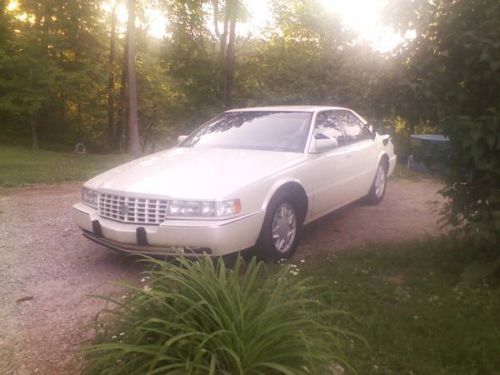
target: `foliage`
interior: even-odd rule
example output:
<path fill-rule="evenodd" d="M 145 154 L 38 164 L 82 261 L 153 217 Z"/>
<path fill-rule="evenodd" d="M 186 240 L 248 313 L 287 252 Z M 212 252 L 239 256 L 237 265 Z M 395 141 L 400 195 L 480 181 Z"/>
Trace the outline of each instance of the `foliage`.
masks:
<path fill-rule="evenodd" d="M 401 54 L 401 69 L 396 73 L 399 77 L 396 91 L 398 96 L 394 98 L 396 113 L 410 122 L 414 130 L 417 125 L 430 122 L 440 132 L 450 136 L 452 149 L 446 161 L 447 166 L 445 195 L 451 199 L 447 216 L 449 223 L 467 228 L 467 233 L 477 236 L 478 248 L 498 249 L 500 204 L 498 200 L 500 183 L 499 141 L 500 127 L 500 44 L 500 4 L 497 0 L 441 1 L 431 2 L 393 2 L 392 14 L 402 28 L 415 28 L 417 37 Z"/>
<path fill-rule="evenodd" d="M 350 319 L 339 322 L 348 329 L 357 332 L 366 339 L 368 345 L 355 340 L 345 347 L 344 358 L 361 374 L 495 374 L 500 367 L 500 358 L 498 314 L 500 310 L 500 272 L 472 284 L 462 282 L 461 275 L 464 268 L 479 258 L 467 241 L 456 241 L 445 238 L 398 243 L 370 245 L 365 248 L 333 253 L 330 249 L 315 248 L 313 256 L 307 257 L 300 267 L 300 277 L 312 277 L 315 283 L 329 286 L 328 294 L 324 294 L 320 297 L 326 305 L 346 311 L 357 317 L 358 321 Z"/>
<path fill-rule="evenodd" d="M 309 373 L 316 374 L 334 358 L 335 345 L 340 335 L 336 329 L 325 325 L 325 318 L 334 316 L 327 310 L 322 310 L 318 301 L 309 297 L 312 290 L 307 281 L 297 282 L 287 269 L 273 274 L 267 273 L 263 263 L 253 260 L 244 268 L 241 259 L 237 259 L 234 269 L 227 269 L 221 259 L 215 262 L 208 258 L 203 258 L 198 261 L 180 260 L 178 265 L 158 260 L 149 260 L 155 268 L 145 273 L 143 289 L 127 285 L 131 293 L 125 301 L 116 302 L 121 307 L 111 312 L 116 316 L 111 325 L 106 323 L 105 330 L 98 329 L 98 342 L 87 349 L 88 373 L 111 374 L 122 374 L 165 373 L 169 372 L 199 374 L 290 374 Z"/>
<path fill-rule="evenodd" d="M 498 114 L 493 114 L 473 119 L 464 116 L 457 119 L 447 120 L 444 124 L 451 139 L 452 148 L 454 152 L 450 154 L 448 164 L 447 185 L 442 191 L 443 195 L 451 199 L 447 212 L 449 222 L 460 229 L 466 229 L 465 233 L 474 236 L 476 248 L 494 250 L 500 242 L 500 118 Z"/>
<path fill-rule="evenodd" d="M 3 118 L 11 119 L 13 122 L 2 124 L 2 127 L 11 126 L 24 127 L 29 126 L 37 131 L 41 138 L 49 139 L 54 143 L 74 143 L 78 141 L 91 139 L 100 134 L 99 119 L 105 109 L 102 93 L 105 80 L 101 67 L 103 63 L 103 48 L 99 40 L 102 36 L 102 26 L 97 19 L 96 0 L 87 0 L 76 2 L 64 0 L 51 0 L 43 2 L 19 1 L 17 12 L 5 14 L 9 19 L 9 33 L 4 44 L 0 46 L 0 112 Z"/>
<path fill-rule="evenodd" d="M 97 0 L 74 2 L 66 0 L 51 0 L 47 2 L 19 1 L 16 9 L 2 12 L 6 27 L 0 30 L 0 110 L 2 115 L 3 139 L 7 141 L 31 138 L 30 119 L 34 120 L 41 143 L 52 147 L 73 145 L 83 140 L 95 151 L 110 150 L 109 139 L 110 127 L 115 135 L 115 143 L 123 143 L 122 134 L 126 96 L 119 93 L 124 81 L 108 93 L 107 79 L 110 72 L 115 77 L 122 77 L 125 39 L 122 33 L 117 34 L 115 63 L 108 64 L 110 19 Z M 235 41 L 234 84 L 232 99 L 235 107 L 253 104 L 337 104 L 355 107 L 371 115 L 382 113 L 370 99 L 370 84 L 385 64 L 383 56 L 363 45 L 352 46 L 353 34 L 344 28 L 335 13 L 323 11 L 320 0 L 288 1 L 277 0 L 272 3 L 276 26 L 263 36 L 237 36 Z M 139 115 L 143 147 L 147 152 L 163 145 L 163 139 L 191 130 L 220 111 L 227 100 L 221 93 L 229 78 L 221 60 L 221 42 L 208 25 L 214 17 L 210 6 L 219 4 L 217 19 L 223 25 L 226 2 L 222 0 L 162 1 L 146 0 L 138 3 L 145 10 L 153 4 L 168 15 L 167 36 L 161 41 L 148 35 L 143 25 L 148 23 L 140 9 L 139 18 L 137 67 L 139 95 Z M 109 126 L 107 104 L 110 93 L 116 104 L 113 115 L 116 124 Z M 239 3 L 238 22 L 250 18 Z"/>

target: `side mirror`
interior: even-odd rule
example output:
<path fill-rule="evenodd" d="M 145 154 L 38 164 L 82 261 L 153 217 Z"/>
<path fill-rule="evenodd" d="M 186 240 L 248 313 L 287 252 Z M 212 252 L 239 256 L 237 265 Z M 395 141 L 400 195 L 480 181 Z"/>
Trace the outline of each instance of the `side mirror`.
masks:
<path fill-rule="evenodd" d="M 311 149 L 311 153 L 321 153 L 330 149 L 332 149 L 338 146 L 338 141 L 335 139 L 329 138 L 324 135 L 320 133 L 319 133 L 317 134 L 316 134 L 313 140 L 312 148 Z"/>
<path fill-rule="evenodd" d="M 373 126 L 373 125 L 367 123 L 367 124 L 364 125 L 363 130 L 371 139 L 375 139 L 377 135 L 377 134 Z"/>
<path fill-rule="evenodd" d="M 186 135 L 182 135 L 177 138 L 177 143 L 179 144 L 183 142 L 184 140 L 188 138 L 188 136 Z"/>

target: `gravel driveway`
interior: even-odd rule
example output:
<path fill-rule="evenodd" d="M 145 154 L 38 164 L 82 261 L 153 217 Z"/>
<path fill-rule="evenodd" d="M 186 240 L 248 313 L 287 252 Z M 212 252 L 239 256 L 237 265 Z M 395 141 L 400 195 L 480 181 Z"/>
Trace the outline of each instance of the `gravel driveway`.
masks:
<path fill-rule="evenodd" d="M 137 282 L 142 269 L 133 258 L 103 248 L 82 237 L 70 218 L 70 206 L 79 199 L 79 182 L 55 185 L 42 185 L 23 188 L 0 189 L 0 374 L 63 374 L 76 372 L 77 364 L 74 358 L 81 345 L 89 340 L 89 327 L 97 313 L 105 306 L 104 302 L 86 296 L 94 294 L 120 297 L 122 290 L 112 282 L 122 280 Z M 315 247 L 334 252 L 372 242 L 405 240 L 440 235 L 440 230 L 437 224 L 438 210 L 443 201 L 437 193 L 441 185 L 434 180 L 412 181 L 401 179 L 391 179 L 385 199 L 379 206 L 352 205 L 309 226 L 306 230 L 302 243 L 294 258 L 312 256 Z"/>

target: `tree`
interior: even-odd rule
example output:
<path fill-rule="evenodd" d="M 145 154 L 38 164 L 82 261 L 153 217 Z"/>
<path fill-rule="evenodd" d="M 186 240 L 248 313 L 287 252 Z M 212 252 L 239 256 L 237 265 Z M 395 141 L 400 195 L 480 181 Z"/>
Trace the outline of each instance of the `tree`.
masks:
<path fill-rule="evenodd" d="M 116 30 L 117 16 L 116 14 L 117 10 L 118 2 L 114 2 L 112 10 L 111 19 L 109 53 L 109 59 L 108 94 L 108 111 L 107 109 L 108 117 L 108 145 L 109 149 L 113 149 L 115 142 L 115 107 L 114 103 L 115 77 L 115 67 L 116 45 Z"/>
<path fill-rule="evenodd" d="M 217 41 L 207 28 L 206 19 L 208 15 L 202 0 L 195 0 L 187 2 L 180 2 L 176 0 L 170 0 L 165 3 L 165 12 L 169 15 L 168 36 L 161 43 L 160 67 L 164 70 L 164 85 L 168 86 L 168 90 L 163 90 L 170 96 L 168 105 L 169 109 L 168 122 L 169 126 L 176 128 L 183 126 L 188 129 L 192 129 L 198 124 L 219 112 L 222 106 L 219 88 L 220 81 L 219 77 L 220 63 L 219 46 Z"/>
<path fill-rule="evenodd" d="M 416 39 L 401 51 L 403 67 L 398 91 L 405 94 L 395 98 L 396 110 L 403 117 L 411 118 L 416 122 L 428 122 L 450 137 L 451 151 L 447 161 L 446 186 L 441 192 L 451 200 L 446 212 L 448 221 L 473 237 L 479 249 L 496 249 L 497 254 L 500 239 L 500 49 L 497 44 L 500 39 L 500 3 L 495 0 L 441 1 L 406 3 L 396 2 L 390 9 L 398 14 L 399 27 L 416 28 Z"/>
<path fill-rule="evenodd" d="M 220 28 L 221 8 L 219 0 L 212 0 L 213 11 L 214 31 L 219 41 L 220 50 L 221 92 L 222 99 L 224 108 L 228 108 L 232 106 L 233 98 L 233 87 L 235 72 L 235 54 L 236 32 L 236 25 L 243 12 L 243 6 L 239 0 L 224 0 L 222 9 L 223 29 L 221 33 Z"/>
<path fill-rule="evenodd" d="M 141 147 L 139 135 L 138 105 L 137 92 L 136 64 L 135 60 L 136 56 L 136 27 L 135 23 L 136 19 L 136 0 L 128 0 L 128 15 L 127 38 L 127 53 L 128 57 L 127 62 L 128 101 L 128 152 L 135 155 L 139 155 L 141 152 Z"/>
<path fill-rule="evenodd" d="M 100 118 L 104 103 L 102 93 L 103 73 L 103 49 L 100 41 L 103 36 L 98 7 L 95 0 L 83 0 L 76 2 L 65 0 L 30 1 L 24 0 L 17 3 L 17 7 L 6 14 L 13 14 L 8 24 L 9 32 L 2 50 L 3 57 L 0 63 L 0 86 L 5 85 L 6 90 L 0 93 L 0 110 L 6 119 L 5 132 L 25 136 L 31 134 L 33 146 L 37 146 L 40 140 L 45 146 L 48 142 L 53 145 L 82 141 L 82 137 L 92 139 L 97 138 L 102 125 Z M 30 127 L 30 133 L 24 132 Z"/>

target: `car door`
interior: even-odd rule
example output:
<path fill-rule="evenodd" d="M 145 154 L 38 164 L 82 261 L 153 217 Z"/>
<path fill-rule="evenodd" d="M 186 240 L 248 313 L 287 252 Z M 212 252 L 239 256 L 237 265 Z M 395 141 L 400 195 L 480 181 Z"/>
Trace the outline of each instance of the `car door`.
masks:
<path fill-rule="evenodd" d="M 336 145 L 329 149 L 323 150 L 311 155 L 310 168 L 314 188 L 313 199 L 312 217 L 317 218 L 349 202 L 353 199 L 353 193 L 350 189 L 350 179 L 351 175 L 350 164 L 351 150 L 349 150 L 344 131 L 334 110 L 320 112 L 317 114 L 313 131 L 313 142 L 319 139 L 328 139 L 335 140 Z"/>
<path fill-rule="evenodd" d="M 362 197 L 367 194 L 372 183 L 377 164 L 378 154 L 376 143 L 373 139 L 372 134 L 367 129 L 359 117 L 349 110 L 338 110 L 336 115 L 345 133 L 346 152 L 350 154 L 348 163 L 350 171 L 349 185 L 349 189 L 353 194 L 352 199 L 354 200 Z"/>

